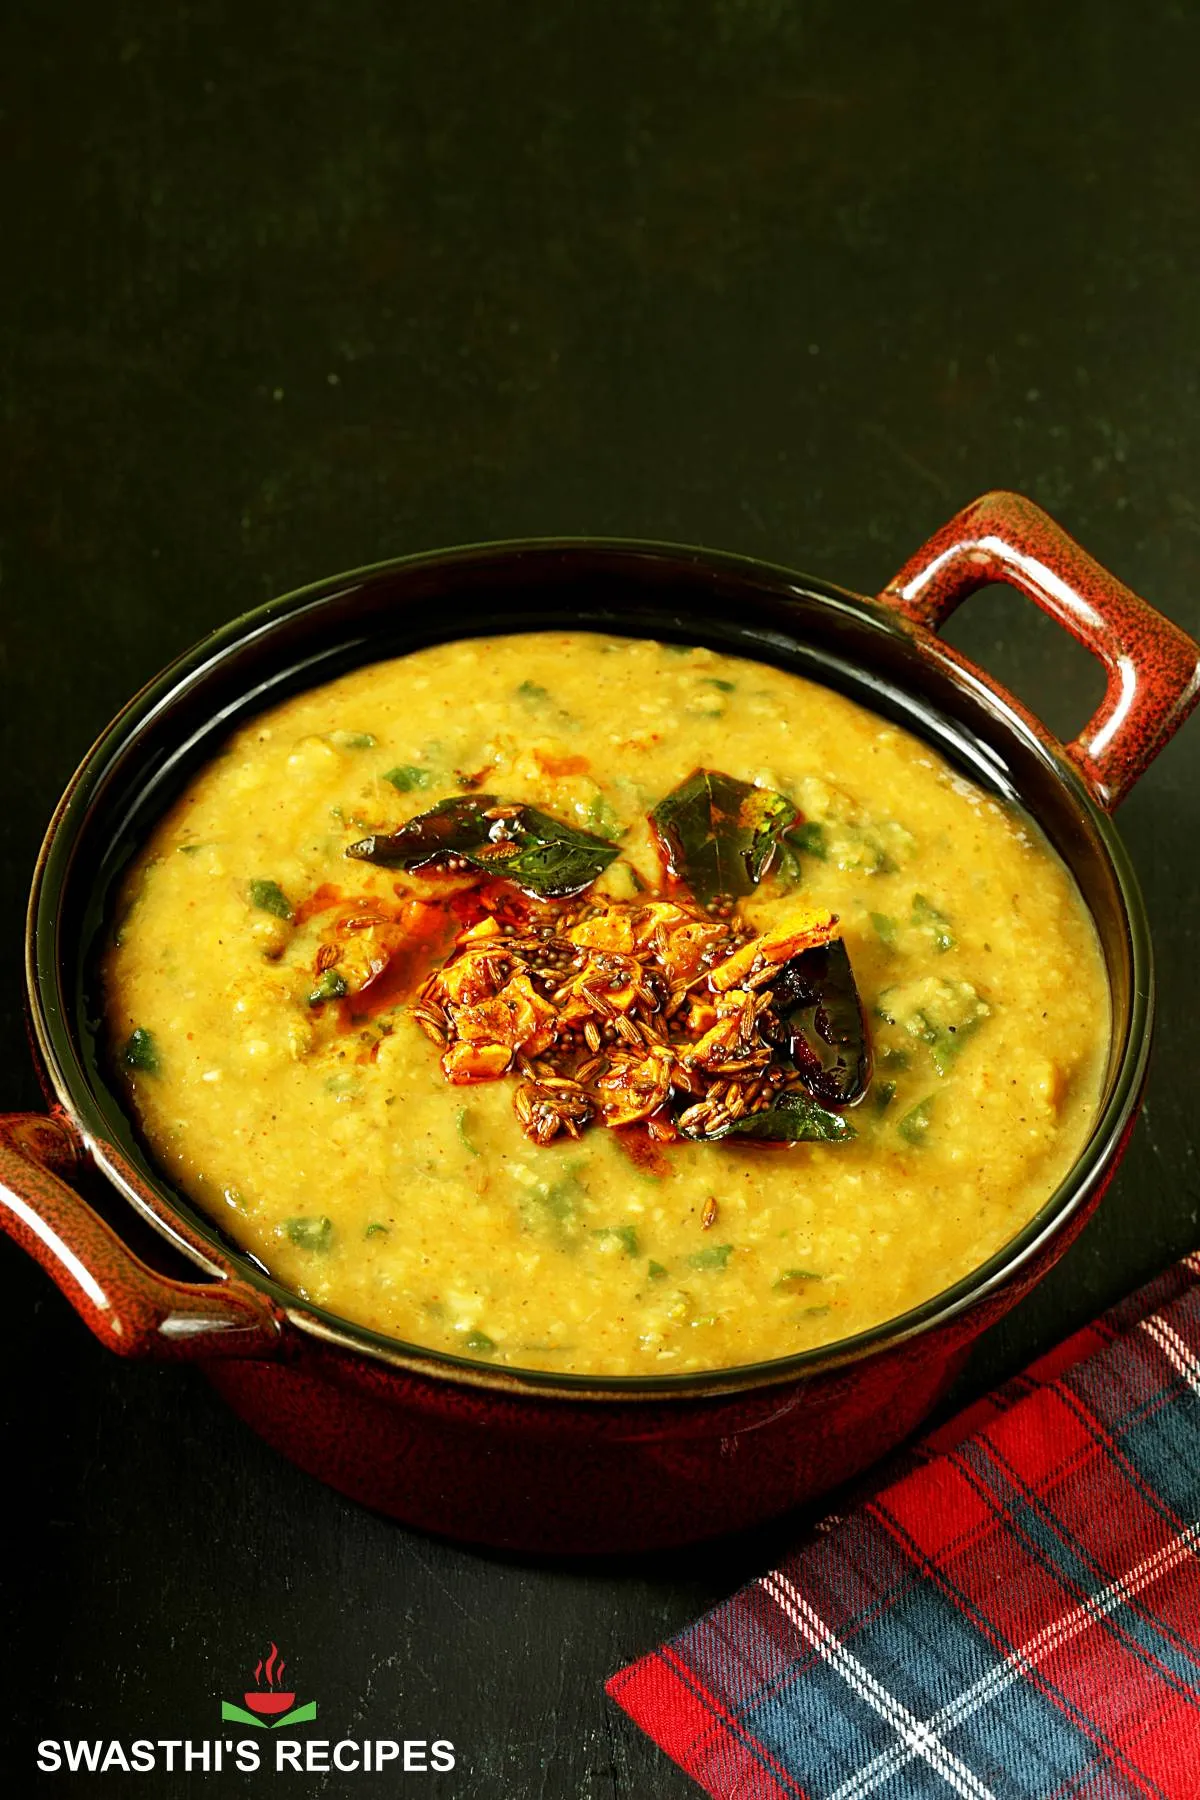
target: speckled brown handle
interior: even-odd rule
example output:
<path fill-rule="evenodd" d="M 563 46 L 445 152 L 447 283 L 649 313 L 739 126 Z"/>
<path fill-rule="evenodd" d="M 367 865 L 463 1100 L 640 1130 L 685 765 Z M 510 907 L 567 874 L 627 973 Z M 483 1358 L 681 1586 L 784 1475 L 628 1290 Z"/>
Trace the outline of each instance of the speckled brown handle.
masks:
<path fill-rule="evenodd" d="M 117 1355 L 176 1360 L 274 1356 L 283 1348 L 285 1317 L 266 1295 L 233 1276 L 206 1284 L 175 1281 L 156 1272 L 139 1260 L 117 1235 L 67 1184 L 84 1158 L 81 1141 L 67 1121 L 54 1115 L 19 1114 L 0 1116 L 0 1227 L 44 1268 L 97 1338 Z"/>
<path fill-rule="evenodd" d="M 1105 665 L 1108 678 L 1104 700 L 1082 733 L 1064 747 L 1102 808 L 1113 811 L 1200 699 L 1200 646 L 1098 564 L 1034 503 L 1014 493 L 992 491 L 964 509 L 926 543 L 879 596 L 917 623 L 935 632 L 965 598 L 986 584 L 1007 583 L 1020 591 L 1061 624 Z"/>

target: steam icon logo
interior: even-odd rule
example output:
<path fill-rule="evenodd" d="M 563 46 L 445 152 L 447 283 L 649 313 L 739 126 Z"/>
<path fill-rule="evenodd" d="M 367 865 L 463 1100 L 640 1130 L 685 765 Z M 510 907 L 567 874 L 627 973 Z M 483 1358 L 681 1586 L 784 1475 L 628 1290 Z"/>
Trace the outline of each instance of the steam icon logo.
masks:
<path fill-rule="evenodd" d="M 317 1717 L 317 1703 L 313 1700 L 296 1707 L 296 1693 L 282 1686 L 286 1664 L 275 1643 L 271 1642 L 269 1653 L 256 1664 L 254 1675 L 256 1687 L 243 1693 L 245 1707 L 224 1700 L 221 1706 L 221 1719 L 263 1729 L 274 1729 L 313 1720 Z"/>

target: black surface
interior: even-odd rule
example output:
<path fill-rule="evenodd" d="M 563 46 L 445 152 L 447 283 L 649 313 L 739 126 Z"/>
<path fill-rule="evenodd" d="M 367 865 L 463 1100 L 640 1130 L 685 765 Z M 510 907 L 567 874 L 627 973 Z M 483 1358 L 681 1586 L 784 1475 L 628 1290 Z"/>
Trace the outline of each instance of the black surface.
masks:
<path fill-rule="evenodd" d="M 550 532 L 600 532 L 718 543 L 872 589 L 956 506 L 993 484 L 1029 491 L 1123 577 L 1195 632 L 1200 628 L 1200 458 L 1196 68 L 1200 15 L 1166 3 L 893 7 L 726 0 L 461 8 L 302 0 L 290 7 L 97 1 L 0 12 L 0 671 L 4 684 L 0 1015 L 9 1106 L 37 1103 L 22 1034 L 19 947 L 25 885 L 43 825 L 75 760 L 125 697 L 186 643 L 258 599 L 345 566 L 446 542 Z M 97 1349 L 38 1271 L 0 1244 L 5 1307 L 4 1765 L 24 1792 L 38 1737 L 206 1737 L 271 1637 L 333 1734 L 453 1738 L 461 1763 L 450 1777 L 293 1779 L 311 1793 L 405 1790 L 549 1800 L 695 1792 L 602 1699 L 602 1676 L 762 1567 L 797 1522 L 731 1545 L 619 1569 L 535 1568 L 422 1540 L 358 1510 L 286 1467 L 230 1419 L 197 1376 L 119 1365 Z M 1102 1212 L 1044 1287 L 981 1348 L 967 1387 L 980 1388 L 1196 1241 L 1198 1177 L 1188 1129 L 1198 982 L 1194 907 L 1200 724 L 1163 756 L 1122 811 L 1122 827 L 1146 888 L 1163 979 L 1157 1059 L 1144 1123 Z M 976 599 L 950 632 L 1062 730 L 1076 728 L 1101 685 L 1086 657 L 1014 596 Z M 154 1775 L 135 1791 L 190 1794 L 200 1780 Z M 204 1792 L 254 1792 L 257 1782 L 208 1777 Z"/>

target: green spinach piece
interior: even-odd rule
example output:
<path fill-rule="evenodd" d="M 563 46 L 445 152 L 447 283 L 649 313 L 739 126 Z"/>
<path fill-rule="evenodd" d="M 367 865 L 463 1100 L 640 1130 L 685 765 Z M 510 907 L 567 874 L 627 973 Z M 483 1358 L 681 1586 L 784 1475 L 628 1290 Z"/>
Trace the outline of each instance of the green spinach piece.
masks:
<path fill-rule="evenodd" d="M 346 980 L 331 967 L 322 972 L 308 996 L 308 1005 L 313 1006 L 344 997 L 348 991 Z"/>
<path fill-rule="evenodd" d="M 338 729 L 325 734 L 326 741 L 333 747 L 344 750 L 358 750 L 376 747 L 377 740 L 374 735 L 368 732 Z"/>
<path fill-rule="evenodd" d="M 267 879 L 252 879 L 249 884 L 249 896 L 251 905 L 255 908 L 266 912 L 291 923 L 294 916 L 292 907 L 282 889 L 276 881 Z"/>
<path fill-rule="evenodd" d="M 815 820 L 805 820 L 784 832 L 784 844 L 803 855 L 809 855 L 821 860 L 826 860 L 828 856 L 828 842 L 824 824 Z"/>
<path fill-rule="evenodd" d="M 137 1027 L 131 1033 L 124 1046 L 122 1054 L 124 1063 L 128 1068 L 149 1074 L 161 1074 L 161 1060 L 156 1041 L 151 1032 L 145 1028 Z"/>
<path fill-rule="evenodd" d="M 328 1216 L 297 1216 L 283 1221 L 283 1228 L 290 1240 L 298 1246 L 310 1251 L 322 1252 L 328 1249 L 332 1240 L 334 1229 L 332 1221 Z"/>
<path fill-rule="evenodd" d="M 801 1268 L 791 1268 L 783 1271 L 774 1284 L 775 1291 L 795 1292 L 807 1284 L 823 1280 L 823 1276 L 813 1271 Z"/>
<path fill-rule="evenodd" d="M 702 1271 L 722 1269 L 726 1267 L 734 1247 L 731 1243 L 717 1245 L 709 1245 L 690 1254 L 686 1260 L 691 1268 Z"/>
<path fill-rule="evenodd" d="M 410 764 L 397 766 L 385 772 L 382 778 L 394 787 L 398 792 L 403 793 L 427 788 L 431 784 L 432 776 L 431 771 L 420 766 Z"/>
<path fill-rule="evenodd" d="M 639 1245 L 637 1231 L 635 1226 L 628 1224 L 622 1226 L 595 1228 L 591 1234 L 602 1242 L 619 1243 L 628 1255 L 634 1256 L 638 1255 Z"/>
<path fill-rule="evenodd" d="M 471 1155 L 478 1157 L 480 1153 L 479 1149 L 473 1142 L 469 1134 L 470 1117 L 469 1108 L 461 1105 L 456 1112 L 456 1131 L 460 1142 Z"/>
<path fill-rule="evenodd" d="M 877 1003 L 878 1016 L 887 1022 L 900 1025 L 911 1037 L 927 1044 L 935 1068 L 940 1075 L 948 1074 L 963 1045 L 989 1015 L 991 1010 L 970 983 L 928 976 L 880 993 Z"/>
<path fill-rule="evenodd" d="M 931 1125 L 935 1096 L 929 1095 L 914 1105 L 899 1121 L 896 1128 L 899 1136 L 911 1145 L 921 1146 Z"/>
<path fill-rule="evenodd" d="M 895 949 L 898 937 L 899 927 L 895 918 L 889 915 L 877 912 L 870 912 L 870 921 L 880 941 L 889 949 Z"/>
<path fill-rule="evenodd" d="M 948 918 L 923 895 L 918 894 L 913 897 L 912 910 L 912 923 L 929 934 L 934 948 L 939 954 L 947 952 L 955 947 L 956 939 L 952 932 Z"/>

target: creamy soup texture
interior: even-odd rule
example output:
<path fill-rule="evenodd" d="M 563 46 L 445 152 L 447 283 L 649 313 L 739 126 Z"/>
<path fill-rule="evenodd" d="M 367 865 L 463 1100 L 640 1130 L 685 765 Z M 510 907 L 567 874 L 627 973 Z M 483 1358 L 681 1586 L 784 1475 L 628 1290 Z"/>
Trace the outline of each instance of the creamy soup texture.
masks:
<path fill-rule="evenodd" d="M 242 728 L 161 821 L 127 878 L 104 968 L 111 1052 L 158 1164 L 272 1274 L 304 1298 L 394 1337 L 493 1364 L 605 1375 L 667 1374 L 778 1358 L 876 1325 L 943 1290 L 1013 1238 L 1068 1172 L 1094 1119 L 1108 1043 L 1108 997 L 1096 932 L 1068 874 L 1028 822 L 977 789 L 920 741 L 833 692 L 775 668 L 697 648 L 560 631 L 449 643 L 356 671 L 288 701 Z M 665 875 L 646 813 L 699 766 L 789 797 L 801 819 L 736 913 L 766 931 L 806 909 L 835 913 L 868 1021 L 875 1068 L 867 1093 L 845 1113 L 856 1135 L 839 1142 L 658 1141 L 641 1126 L 532 1141 L 513 1108 L 516 1076 L 452 1083 L 419 1016 L 418 989 L 472 918 L 473 875 L 389 868 L 345 855 L 367 833 L 389 833 L 448 797 L 481 792 L 528 804 L 618 845 L 620 854 L 573 904 L 653 901 Z"/>

